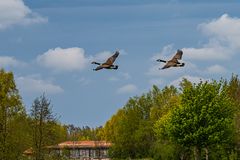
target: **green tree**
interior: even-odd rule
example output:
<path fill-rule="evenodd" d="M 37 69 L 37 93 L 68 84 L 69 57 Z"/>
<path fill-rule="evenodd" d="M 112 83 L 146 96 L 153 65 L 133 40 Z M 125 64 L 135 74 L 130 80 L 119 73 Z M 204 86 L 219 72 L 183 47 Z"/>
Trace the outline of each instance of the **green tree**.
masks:
<path fill-rule="evenodd" d="M 158 153 L 158 148 L 154 148 L 156 140 L 156 137 L 154 136 L 153 125 L 158 119 L 168 113 L 172 105 L 179 102 L 178 94 L 176 88 L 172 86 L 166 87 L 161 91 L 157 86 L 153 86 L 153 89 L 147 93 L 142 95 L 138 97 L 130 98 L 126 105 L 121 109 L 106 123 L 101 132 L 104 138 L 102 138 L 112 142 L 114 144 L 110 152 L 112 157 L 119 158 L 144 158 L 153 156 L 157 151 Z"/>
<path fill-rule="evenodd" d="M 175 159 L 185 159 L 188 155 L 188 150 L 185 148 L 175 144 L 170 141 L 167 133 L 167 129 L 166 125 L 170 119 L 171 112 L 172 112 L 174 108 L 178 107 L 180 104 L 180 97 L 178 92 L 176 88 L 172 86 L 168 87 L 165 87 L 162 91 L 158 90 L 159 94 L 153 94 L 155 95 L 153 100 L 155 105 L 156 106 L 152 109 L 153 115 L 157 115 L 154 122 L 154 132 L 157 140 L 156 141 L 152 150 L 153 158 L 156 159 L 160 160 Z M 155 88 L 152 92 L 156 92 Z"/>
<path fill-rule="evenodd" d="M 21 156 L 23 149 L 20 147 L 24 147 L 24 142 L 25 134 L 21 134 L 25 131 L 17 129 L 21 128 L 22 130 L 23 126 L 21 123 L 18 123 L 18 120 L 22 119 L 23 124 L 26 117 L 26 116 L 24 108 L 22 104 L 21 98 L 18 91 L 14 80 L 14 76 L 12 72 L 5 72 L 2 68 L 0 71 L 0 159 L 2 160 L 6 160 L 17 159 Z M 22 136 L 24 137 L 19 137 Z"/>
<path fill-rule="evenodd" d="M 50 105 L 50 101 L 46 98 L 44 94 L 43 95 L 35 99 L 31 108 L 31 115 L 32 121 L 31 125 L 33 130 L 32 131 L 32 137 L 34 157 L 37 160 L 43 160 L 44 158 L 44 147 L 48 146 L 46 145 L 54 144 L 54 141 L 51 139 L 55 137 L 54 136 L 52 128 L 56 123 L 56 119 L 52 112 L 52 108 Z"/>
<path fill-rule="evenodd" d="M 124 107 L 124 108 L 119 110 L 116 115 L 113 116 L 106 124 L 103 129 L 106 139 L 110 141 L 114 144 L 110 152 L 112 157 L 123 158 L 139 158 L 148 156 L 150 147 L 152 143 L 153 136 L 152 125 L 150 119 L 150 109 L 151 105 L 149 97 L 142 95 L 144 96 L 131 98 Z"/>
<path fill-rule="evenodd" d="M 161 90 L 155 86 L 152 87 L 154 88 L 150 92 L 153 105 L 151 108 L 150 114 L 151 116 L 152 121 L 155 122 L 163 117 L 169 113 L 174 107 L 174 106 L 179 105 L 180 101 L 179 94 L 177 90 L 174 86 L 166 87 L 165 87 Z"/>
<path fill-rule="evenodd" d="M 235 105 L 234 119 L 235 135 L 235 145 L 232 145 L 236 147 L 236 150 L 238 159 L 240 159 L 240 80 L 237 75 L 232 75 L 232 76 L 228 84 L 228 92 L 230 96 L 233 100 Z"/>
<path fill-rule="evenodd" d="M 230 142 L 232 138 L 233 120 L 233 104 L 227 92 L 227 88 L 223 82 L 200 82 L 199 84 L 187 85 L 187 87 L 181 88 L 183 92 L 181 96 L 181 105 L 173 110 L 167 123 L 165 126 L 169 136 L 173 142 L 185 147 L 194 147 L 194 156 L 196 160 L 200 160 L 201 154 L 201 150 L 205 148 L 206 154 L 206 159 L 208 159 L 209 147 L 213 145 L 220 144 L 224 144 Z"/>
<path fill-rule="evenodd" d="M 102 129 L 102 127 L 90 128 L 89 126 L 77 127 L 71 124 L 70 125 L 66 125 L 64 126 L 67 130 L 67 139 L 70 140 L 75 141 L 79 140 L 77 141 L 86 140 L 101 140 L 101 135 L 100 133 Z"/>

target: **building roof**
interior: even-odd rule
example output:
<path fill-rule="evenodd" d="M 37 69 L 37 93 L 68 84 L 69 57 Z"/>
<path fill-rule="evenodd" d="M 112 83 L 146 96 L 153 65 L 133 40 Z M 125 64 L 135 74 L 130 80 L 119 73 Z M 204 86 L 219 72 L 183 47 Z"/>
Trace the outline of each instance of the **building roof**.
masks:
<path fill-rule="evenodd" d="M 46 147 L 48 148 L 109 148 L 112 144 L 110 142 L 102 141 L 67 141 L 65 142 L 57 144 L 59 145 L 51 146 Z"/>
<path fill-rule="evenodd" d="M 87 148 L 85 149 L 94 148 L 107 148 L 111 147 L 112 143 L 104 141 L 65 141 L 67 142 L 63 142 L 53 146 L 48 146 L 44 148 L 49 149 L 61 149 L 68 148 L 68 149 L 75 148 L 73 149 L 78 148 L 84 148 L 82 149 Z M 31 148 L 28 149 L 23 152 L 24 155 L 28 156 L 33 154 L 33 149 Z"/>

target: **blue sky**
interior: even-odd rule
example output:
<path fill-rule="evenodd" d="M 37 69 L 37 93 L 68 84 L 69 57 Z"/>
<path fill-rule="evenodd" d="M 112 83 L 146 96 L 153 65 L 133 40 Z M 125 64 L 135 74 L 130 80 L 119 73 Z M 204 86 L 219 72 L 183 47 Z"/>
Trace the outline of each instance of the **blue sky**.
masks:
<path fill-rule="evenodd" d="M 161 1 L 153 0 L 124 0 L 120 1 L 108 0 L 40 0 L 0 0 L 0 66 L 9 71 L 14 71 L 15 79 L 27 109 L 29 109 L 34 99 L 44 93 L 50 98 L 55 113 L 60 116 L 60 122 L 67 124 L 73 124 L 79 126 L 88 125 L 92 127 L 102 125 L 120 108 L 126 103 L 129 98 L 147 92 L 154 83 L 161 88 L 167 85 L 173 84 L 177 86 L 180 80 L 185 77 L 194 82 L 211 79 L 230 78 L 232 73 L 239 74 L 240 25 L 239 1 L 222 0 L 202 1 L 184 0 L 165 0 Z M 162 66 L 154 60 L 160 58 L 170 58 L 178 48 L 184 51 L 183 61 L 187 64 L 184 68 L 174 68 L 166 70 L 157 70 Z M 95 60 L 103 61 L 117 49 L 120 50 L 120 55 L 116 62 L 119 66 L 119 70 L 104 70 L 93 73 L 90 61 Z"/>

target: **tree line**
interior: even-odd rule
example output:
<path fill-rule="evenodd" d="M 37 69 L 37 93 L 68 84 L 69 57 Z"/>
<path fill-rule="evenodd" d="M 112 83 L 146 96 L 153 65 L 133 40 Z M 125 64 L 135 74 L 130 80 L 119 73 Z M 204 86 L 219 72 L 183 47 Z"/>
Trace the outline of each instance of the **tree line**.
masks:
<path fill-rule="evenodd" d="M 215 80 L 197 83 L 197 84 L 191 82 L 186 79 L 182 80 L 179 88 L 172 86 L 167 86 L 162 89 L 155 86 L 148 92 L 140 96 L 130 98 L 124 107 L 118 110 L 106 123 L 101 131 L 102 138 L 112 142 L 113 146 L 110 151 L 110 156 L 114 159 L 136 159 L 150 157 L 148 158 L 159 160 L 194 160 L 207 159 L 220 160 L 240 159 L 240 81 L 237 75 L 232 75 L 230 80 L 221 79 L 219 82 Z"/>
<path fill-rule="evenodd" d="M 69 140 L 85 140 L 96 139 L 98 138 L 97 134 L 100 128 L 100 127 L 95 128 L 91 128 L 87 126 L 83 127 L 76 127 L 73 125 L 69 125 L 61 124 L 56 116 L 53 112 L 51 102 L 44 94 L 39 96 L 35 98 L 32 104 L 31 109 L 29 114 L 27 114 L 26 109 L 23 103 L 20 95 L 14 80 L 14 76 L 12 72 L 7 72 L 1 68 L 0 73 L 0 160 L 23 160 L 28 158 L 23 155 L 24 150 L 30 149 L 33 154 L 32 157 L 35 160 L 41 160 L 54 159 L 46 154 L 46 146 L 56 145 L 61 142 Z"/>
<path fill-rule="evenodd" d="M 108 120 L 103 127 L 91 128 L 87 126 L 83 127 L 78 127 L 71 125 L 61 124 L 52 110 L 51 101 L 43 94 L 33 100 L 29 115 L 26 110 L 14 80 L 14 76 L 12 72 L 7 72 L 2 69 L 0 71 L 0 160 L 24 160 L 23 152 L 27 149 L 31 148 L 33 152 L 33 159 L 38 160 L 54 159 L 45 154 L 45 147 L 69 140 L 105 140 L 113 143 L 108 153 L 112 159 L 136 159 L 147 158 L 159 160 L 187 160 L 214 159 L 231 160 L 240 159 L 240 80 L 237 75 L 232 75 L 230 80 L 222 79 L 216 82 L 215 80 L 197 83 L 193 83 L 185 79 L 182 80 L 179 88 L 172 86 L 167 86 L 161 89 L 154 85 L 150 91 L 139 96 L 133 97 Z"/>

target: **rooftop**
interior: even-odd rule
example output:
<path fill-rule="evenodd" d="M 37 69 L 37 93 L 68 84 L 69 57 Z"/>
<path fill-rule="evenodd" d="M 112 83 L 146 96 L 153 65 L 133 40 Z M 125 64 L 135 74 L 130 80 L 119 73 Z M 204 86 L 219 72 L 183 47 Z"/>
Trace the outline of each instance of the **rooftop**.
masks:
<path fill-rule="evenodd" d="M 109 148 L 112 144 L 110 142 L 102 141 L 65 141 L 67 142 L 63 142 L 58 144 L 54 146 L 49 146 L 46 148 Z"/>

